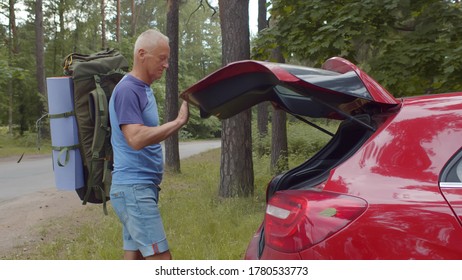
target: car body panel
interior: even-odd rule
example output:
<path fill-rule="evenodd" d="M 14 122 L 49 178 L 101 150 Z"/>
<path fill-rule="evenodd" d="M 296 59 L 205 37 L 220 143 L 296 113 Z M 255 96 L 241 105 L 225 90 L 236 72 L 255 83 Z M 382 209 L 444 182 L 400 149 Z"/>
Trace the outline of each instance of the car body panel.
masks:
<path fill-rule="evenodd" d="M 449 188 L 441 187 L 441 190 L 443 195 L 450 205 L 454 212 L 458 218 L 460 223 L 462 223 L 462 189 L 460 188 Z"/>
<path fill-rule="evenodd" d="M 356 154 L 330 172 L 330 176 L 323 186 L 323 191 L 327 191 L 347 194 L 363 198 L 368 202 L 368 209 L 354 222 L 324 241 L 300 253 L 301 259 L 462 259 L 462 225 L 461 221 L 462 199 L 462 189 L 440 189 L 439 184 L 440 175 L 447 162 L 461 149 L 462 141 L 462 94 L 442 94 L 435 96 L 428 96 L 404 99 L 403 104 L 398 113 L 387 120 L 363 146 Z M 263 254 L 262 257 L 273 259 L 286 258 L 286 256 L 272 250 L 272 254 Z M 245 258 L 251 259 L 257 257 L 249 251 Z M 448 208 L 448 202 L 453 206 Z"/>

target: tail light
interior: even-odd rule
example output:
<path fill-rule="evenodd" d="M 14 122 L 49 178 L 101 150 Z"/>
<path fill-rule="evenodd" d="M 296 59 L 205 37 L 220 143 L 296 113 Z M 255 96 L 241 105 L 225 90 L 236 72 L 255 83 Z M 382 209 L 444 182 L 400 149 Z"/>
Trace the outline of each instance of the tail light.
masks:
<path fill-rule="evenodd" d="M 267 245 L 279 251 L 290 253 L 294 252 L 298 252 L 324 240 L 347 225 L 358 217 L 366 209 L 367 203 L 362 199 L 355 197 L 326 192 L 321 192 L 302 190 L 288 190 L 276 192 L 270 199 L 267 206 L 265 218 L 265 237 Z"/>

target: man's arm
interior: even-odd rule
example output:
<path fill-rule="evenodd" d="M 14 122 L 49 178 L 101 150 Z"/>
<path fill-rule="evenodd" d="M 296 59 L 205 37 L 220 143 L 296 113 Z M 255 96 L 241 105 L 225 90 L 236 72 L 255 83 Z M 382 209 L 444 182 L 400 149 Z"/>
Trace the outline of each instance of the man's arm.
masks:
<path fill-rule="evenodd" d="M 130 124 L 122 125 L 121 129 L 129 146 L 136 150 L 139 150 L 149 145 L 159 143 L 163 141 L 171 135 L 177 131 L 184 125 L 186 124 L 189 118 L 189 107 L 187 102 L 183 101 L 177 117 L 175 120 L 166 123 L 160 126 L 154 127 L 150 127 L 140 124 Z"/>

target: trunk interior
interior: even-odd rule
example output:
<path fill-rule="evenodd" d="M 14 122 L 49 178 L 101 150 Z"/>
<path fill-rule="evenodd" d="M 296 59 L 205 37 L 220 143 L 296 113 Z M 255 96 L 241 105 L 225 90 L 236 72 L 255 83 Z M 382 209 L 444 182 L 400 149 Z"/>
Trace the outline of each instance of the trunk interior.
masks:
<path fill-rule="evenodd" d="M 312 157 L 300 165 L 286 172 L 275 177 L 269 184 L 267 195 L 267 200 L 277 191 L 291 189 L 306 189 L 314 187 L 326 180 L 331 169 L 335 167 L 347 159 L 358 150 L 367 139 L 372 135 L 373 131 L 356 121 L 359 120 L 371 126 L 371 117 L 367 114 L 355 116 L 356 120 L 352 119 L 344 120 L 339 126 L 338 130 L 329 142 L 318 152 Z"/>

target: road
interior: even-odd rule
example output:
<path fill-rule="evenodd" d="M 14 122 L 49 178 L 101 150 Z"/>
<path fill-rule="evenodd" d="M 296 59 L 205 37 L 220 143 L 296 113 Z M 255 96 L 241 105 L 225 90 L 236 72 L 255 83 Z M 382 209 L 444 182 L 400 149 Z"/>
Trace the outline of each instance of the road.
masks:
<path fill-rule="evenodd" d="M 29 156 L 25 155 L 21 162 L 17 163 L 18 158 L 0 159 L 0 204 L 6 201 L 20 197 L 29 194 L 47 189 L 55 186 L 51 156 Z M 208 141 L 181 142 L 179 146 L 180 158 L 184 158 L 215 148 L 219 148 L 221 144 L 220 140 L 212 140 Z"/>

